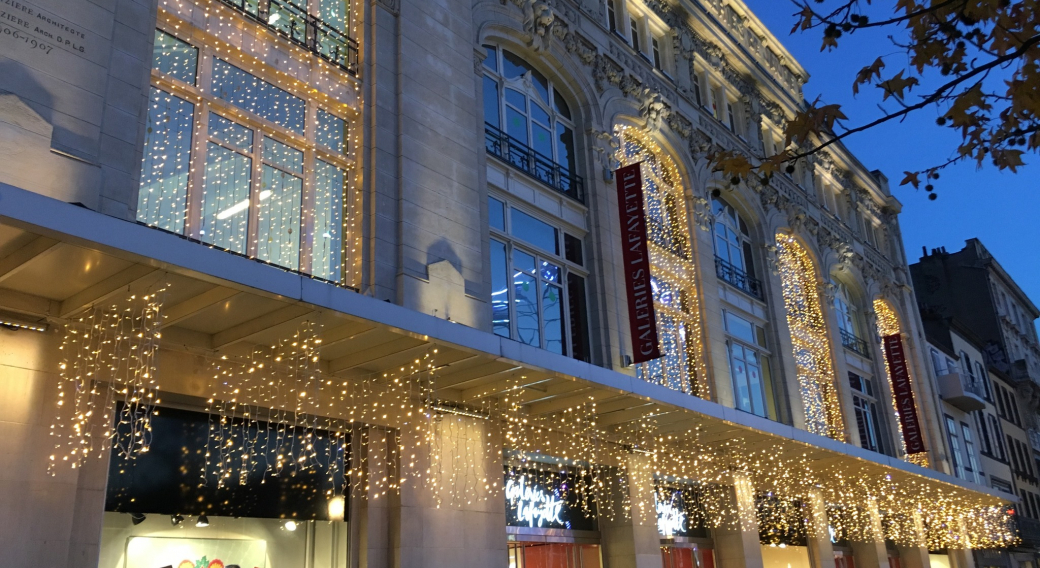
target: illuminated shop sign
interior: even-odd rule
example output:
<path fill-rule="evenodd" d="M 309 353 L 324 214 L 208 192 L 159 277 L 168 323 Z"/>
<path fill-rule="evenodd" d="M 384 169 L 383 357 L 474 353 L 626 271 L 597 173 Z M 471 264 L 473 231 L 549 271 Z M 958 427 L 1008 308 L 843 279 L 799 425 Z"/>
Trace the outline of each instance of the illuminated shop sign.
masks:
<path fill-rule="evenodd" d="M 576 476 L 566 471 L 543 471 L 512 469 L 507 467 L 505 477 L 505 494 L 507 522 L 508 526 L 541 529 L 596 530 L 595 517 L 595 507 L 590 496 L 581 495 L 586 487 Z"/>
<path fill-rule="evenodd" d="M 667 538 L 680 537 L 707 537 L 707 532 L 700 521 L 703 515 L 698 515 L 697 511 L 700 504 L 698 488 L 692 485 L 676 484 L 678 485 L 658 485 L 654 491 L 658 531 L 660 536 Z"/>

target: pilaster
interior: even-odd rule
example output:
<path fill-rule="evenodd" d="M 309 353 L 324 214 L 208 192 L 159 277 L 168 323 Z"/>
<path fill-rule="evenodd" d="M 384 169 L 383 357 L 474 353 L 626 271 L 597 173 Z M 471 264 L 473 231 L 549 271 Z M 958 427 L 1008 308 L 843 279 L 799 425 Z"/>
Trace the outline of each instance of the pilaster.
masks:
<path fill-rule="evenodd" d="M 738 520 L 732 527 L 720 527 L 714 531 L 715 558 L 718 568 L 763 568 L 762 552 L 756 511 L 754 486 L 746 474 L 736 473 L 733 477 L 733 485 L 730 490 L 733 504 L 732 509 L 738 511 Z"/>

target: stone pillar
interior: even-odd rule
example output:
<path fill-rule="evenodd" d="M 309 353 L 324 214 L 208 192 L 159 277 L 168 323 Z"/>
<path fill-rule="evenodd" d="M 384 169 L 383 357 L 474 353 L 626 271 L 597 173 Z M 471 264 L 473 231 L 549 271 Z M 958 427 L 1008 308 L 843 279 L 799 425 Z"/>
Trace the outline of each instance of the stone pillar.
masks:
<path fill-rule="evenodd" d="M 871 519 L 872 532 L 874 536 L 874 540 L 870 542 L 852 542 L 853 554 L 856 568 L 889 568 L 888 552 L 885 544 L 883 531 L 881 523 L 881 516 L 876 499 L 870 499 L 864 506 Z"/>
<path fill-rule="evenodd" d="M 830 568 L 834 566 L 834 553 L 833 544 L 830 537 L 829 524 L 827 516 L 826 504 L 820 491 L 813 491 L 809 498 L 810 519 L 809 534 L 807 541 L 809 556 L 811 564 L 814 568 Z"/>
<path fill-rule="evenodd" d="M 365 461 L 360 465 L 362 479 L 359 488 L 353 496 L 356 504 L 352 509 L 351 527 L 353 540 L 357 545 L 351 552 L 351 564 L 361 568 L 391 568 L 391 517 L 398 521 L 394 512 L 400 501 L 397 492 L 388 490 L 385 480 L 390 480 L 391 463 L 395 458 L 396 449 L 394 436 L 385 430 L 377 428 L 365 428 L 353 443 L 354 450 L 359 458 L 363 456 Z"/>
<path fill-rule="evenodd" d="M 931 566 L 927 548 L 924 544 L 924 535 L 923 524 L 919 516 L 915 512 L 914 519 L 914 523 L 917 530 L 919 544 L 916 546 L 899 546 L 900 558 L 902 568 L 930 568 Z"/>
<path fill-rule="evenodd" d="M 599 524 L 601 535 L 604 564 L 606 568 L 660 568 L 662 562 L 660 548 L 660 539 L 657 528 L 654 490 L 653 469 L 644 455 L 630 455 L 626 463 L 628 484 L 622 491 L 626 491 L 631 507 L 631 514 L 627 516 L 621 514 L 625 494 L 615 494 L 608 505 L 614 509 L 613 519 L 601 518 Z"/>
<path fill-rule="evenodd" d="M 398 568 L 453 568 L 463 566 L 487 568 L 507 568 L 507 545 L 503 475 L 501 433 L 492 423 L 481 419 L 452 415 L 438 416 L 429 440 L 422 433 L 407 429 L 402 431 L 401 466 L 414 461 L 415 467 L 405 469 L 403 473 L 421 472 L 421 479 L 406 479 L 402 484 L 399 501 L 391 515 L 391 566 Z"/>
<path fill-rule="evenodd" d="M 714 529 L 714 551 L 718 568 L 763 568 L 763 563 L 756 507 L 754 486 L 746 474 L 738 473 L 733 475 L 732 498 L 739 517 L 732 526 Z"/>
<path fill-rule="evenodd" d="M 948 553 L 951 568 L 975 568 L 976 564 L 972 551 L 969 547 L 970 542 L 963 526 L 963 521 L 958 520 L 955 525 L 958 539 L 958 544 L 954 546 L 949 546 Z"/>

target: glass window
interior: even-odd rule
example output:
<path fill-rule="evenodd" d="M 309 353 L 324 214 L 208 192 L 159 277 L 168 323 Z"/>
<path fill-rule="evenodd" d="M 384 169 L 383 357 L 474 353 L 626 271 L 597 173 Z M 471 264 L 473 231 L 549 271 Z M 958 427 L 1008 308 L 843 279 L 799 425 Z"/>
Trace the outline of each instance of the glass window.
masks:
<path fill-rule="evenodd" d="M 750 322 L 736 315 L 729 311 L 725 311 L 726 321 L 726 328 L 729 333 L 749 343 L 756 344 L 756 335 L 754 331 L 755 326 Z"/>
<path fill-rule="evenodd" d="M 187 209 L 187 194 L 190 169 L 194 115 L 194 104 L 158 89 L 152 88 L 150 94 L 137 213 L 138 220 L 164 230 L 179 233 L 184 232 Z"/>
<path fill-rule="evenodd" d="M 575 272 L 581 264 L 574 261 L 576 247 L 580 261 L 580 240 L 568 234 L 566 259 L 559 256 L 559 229 L 543 221 L 506 204 L 501 200 L 489 196 L 489 224 L 493 232 L 490 243 L 492 288 L 491 295 L 493 331 L 500 336 L 513 338 L 524 343 L 587 361 L 590 354 L 585 276 Z M 516 243 L 505 235 L 517 238 Z"/>
<path fill-rule="evenodd" d="M 546 183 L 557 188 L 570 189 L 570 178 L 575 172 L 575 136 L 570 105 L 546 77 L 521 58 L 508 50 L 485 46 L 488 51 L 483 82 L 484 119 L 489 131 L 488 136 L 497 135 L 502 131 L 509 136 L 508 147 L 502 146 L 506 142 L 494 141 L 495 146 L 488 146 L 489 151 Z M 538 154 L 532 157 L 527 154 L 528 148 Z M 561 172 L 554 171 L 554 166 L 561 168 Z"/>
<path fill-rule="evenodd" d="M 559 254 L 558 232 L 556 228 L 517 209 L 511 207 L 511 234 L 552 254 Z"/>
<path fill-rule="evenodd" d="M 346 226 L 357 195 L 349 190 L 352 173 L 347 159 L 350 121 L 317 107 L 311 125 L 305 128 L 307 101 L 224 60 L 211 58 L 198 59 L 196 47 L 157 31 L 153 63 L 171 92 L 153 88 L 151 93 L 138 204 L 137 220 L 234 252 L 334 282 L 343 282 L 347 266 L 343 239 L 356 237 Z M 211 65 L 212 89 L 192 103 L 174 94 L 194 83 L 199 65 Z M 348 18 L 344 1 L 322 0 L 321 9 Z M 227 108 L 215 102 L 218 98 L 243 110 L 232 119 L 213 111 Z M 193 144 L 193 136 L 202 136 L 201 144 Z"/>
<path fill-rule="evenodd" d="M 638 50 L 642 49 L 640 38 L 639 22 L 634 18 L 630 18 L 630 38 L 632 47 Z"/>
<path fill-rule="evenodd" d="M 965 422 L 961 422 L 961 429 L 964 442 L 965 464 L 965 470 L 967 474 L 967 480 L 975 482 L 979 482 L 979 476 L 981 472 L 975 452 L 974 439 L 969 425 Z"/>
<path fill-rule="evenodd" d="M 153 51 L 153 68 L 170 77 L 191 85 L 195 85 L 198 60 L 198 49 L 193 46 L 159 30 L 156 30 Z"/>
<path fill-rule="evenodd" d="M 319 13 L 321 20 L 343 34 L 350 35 L 350 0 L 319 0 Z M 305 5 L 300 6 L 305 8 Z"/>
<path fill-rule="evenodd" d="M 947 373 L 943 358 L 937 350 L 933 348 L 930 348 L 930 354 L 934 371 L 936 376 L 942 376 Z"/>
<path fill-rule="evenodd" d="M 239 108 L 251 112 L 264 119 L 301 135 L 304 133 L 304 119 L 306 112 L 306 104 L 303 100 L 237 67 L 219 59 L 215 59 L 213 63 L 212 90 L 215 96 Z"/>
<path fill-rule="evenodd" d="M 836 283 L 837 289 L 834 301 L 834 306 L 838 316 L 839 329 L 857 338 L 861 337 L 859 330 L 860 328 L 859 322 L 860 320 L 859 313 L 850 290 L 844 283 Z"/>
<path fill-rule="evenodd" d="M 767 404 L 767 392 L 766 377 L 768 376 L 767 361 L 757 350 L 735 342 L 730 342 L 730 357 L 731 373 L 734 385 L 737 408 L 757 415 L 769 418 L 772 414 Z"/>
<path fill-rule="evenodd" d="M 663 70 L 662 65 L 662 60 L 660 44 L 658 38 L 655 37 L 651 39 L 652 54 L 652 58 L 654 67 L 660 70 Z"/>
<path fill-rule="evenodd" d="M 317 128 L 315 138 L 317 143 L 328 149 L 341 154 L 346 154 L 348 151 L 348 146 L 349 134 L 347 122 L 345 120 L 323 110 L 319 109 L 317 113 Z"/>
<path fill-rule="evenodd" d="M 865 449 L 876 452 L 884 453 L 885 449 L 883 442 L 882 427 L 877 408 L 877 401 L 872 384 L 872 380 L 849 371 L 849 382 L 853 392 L 853 404 L 861 446 Z"/>
<path fill-rule="evenodd" d="M 950 447 L 950 455 L 954 476 L 964 478 L 962 459 L 963 461 L 962 447 L 961 449 L 956 423 L 952 417 L 945 415 L 945 421 Z"/>

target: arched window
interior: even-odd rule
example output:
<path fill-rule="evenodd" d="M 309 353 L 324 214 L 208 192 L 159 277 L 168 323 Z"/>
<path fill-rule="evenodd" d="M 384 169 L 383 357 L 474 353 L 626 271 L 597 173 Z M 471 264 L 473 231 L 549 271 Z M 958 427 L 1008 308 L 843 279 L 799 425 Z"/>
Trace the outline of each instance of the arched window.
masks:
<path fill-rule="evenodd" d="M 722 280 L 759 299 L 763 298 L 761 283 L 754 277 L 751 240 L 747 225 L 731 205 L 719 198 L 713 198 L 713 202 L 716 267 L 717 276 Z"/>
<path fill-rule="evenodd" d="M 487 56 L 484 61 L 483 94 L 487 151 L 549 185 L 579 200 L 583 200 L 583 190 L 580 179 L 575 174 L 575 127 L 570 106 L 548 78 L 517 55 L 503 48 L 486 45 Z"/>
<path fill-rule="evenodd" d="M 639 378 L 704 398 L 710 397 L 705 367 L 701 356 L 702 334 L 698 297 L 694 283 L 696 279 L 695 268 L 690 258 L 688 223 L 684 206 L 684 189 L 676 164 L 654 142 L 638 129 L 619 127 L 614 130 L 620 142 L 618 159 L 623 166 L 642 162 L 643 193 L 649 244 L 654 301 L 662 358 L 640 365 L 637 371 Z"/>
<path fill-rule="evenodd" d="M 833 360 L 822 311 L 815 263 L 804 248 L 792 235 L 778 234 L 776 238 L 778 268 L 782 282 L 783 294 L 796 362 L 798 385 L 805 410 L 806 426 L 809 431 L 843 441 L 846 437 L 842 412 L 835 384 Z"/>

